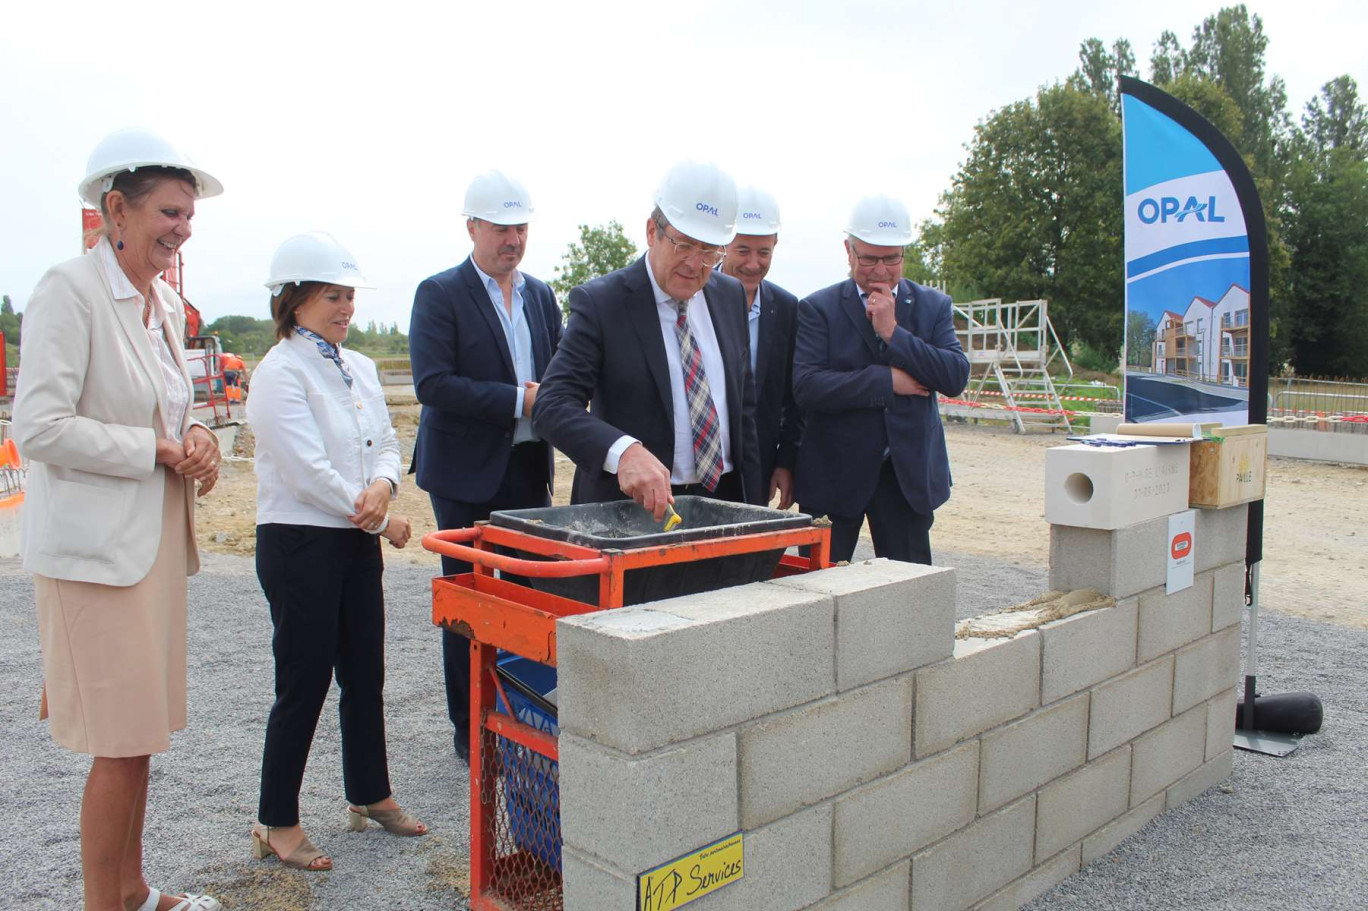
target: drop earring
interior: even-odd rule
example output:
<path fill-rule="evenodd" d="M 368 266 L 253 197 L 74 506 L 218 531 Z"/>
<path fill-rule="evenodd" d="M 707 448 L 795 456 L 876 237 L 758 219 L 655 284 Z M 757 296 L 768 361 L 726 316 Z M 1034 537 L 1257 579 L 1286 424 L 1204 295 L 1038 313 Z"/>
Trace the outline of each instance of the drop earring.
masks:
<path fill-rule="evenodd" d="M 120 238 L 116 245 L 117 250 L 122 251 L 124 248 L 124 243 Z"/>

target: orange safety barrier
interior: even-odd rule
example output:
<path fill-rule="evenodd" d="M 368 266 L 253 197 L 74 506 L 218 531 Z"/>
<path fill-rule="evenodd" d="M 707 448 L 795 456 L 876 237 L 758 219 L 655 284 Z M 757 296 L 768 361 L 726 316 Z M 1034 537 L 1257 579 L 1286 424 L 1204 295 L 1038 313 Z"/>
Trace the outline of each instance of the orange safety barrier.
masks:
<path fill-rule="evenodd" d="M 473 564 L 473 572 L 433 579 L 433 622 L 471 639 L 470 769 L 471 833 L 470 908 L 474 911 L 559 911 L 563 906 L 560 855 L 558 743 L 554 723 L 541 714 L 516 711 L 495 668 L 500 648 L 544 665 L 556 666 L 556 621 L 563 617 L 623 606 L 625 573 L 634 570 L 808 545 L 809 556 L 782 555 L 774 574 L 777 578 L 829 567 L 830 528 L 817 526 L 633 549 L 597 549 L 532 535 L 482 522 L 471 528 L 435 532 L 421 539 L 424 549 Z M 495 571 L 536 579 L 598 576 L 598 604 L 588 604 L 495 577 Z M 495 548 L 518 550 L 544 559 L 531 559 L 495 552 Z"/>

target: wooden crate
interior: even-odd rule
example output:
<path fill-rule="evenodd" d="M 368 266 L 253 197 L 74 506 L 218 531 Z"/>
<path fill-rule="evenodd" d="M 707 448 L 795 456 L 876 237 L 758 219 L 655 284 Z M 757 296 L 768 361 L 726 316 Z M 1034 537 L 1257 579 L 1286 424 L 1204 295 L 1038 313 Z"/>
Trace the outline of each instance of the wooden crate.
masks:
<path fill-rule="evenodd" d="M 1213 432 L 1218 438 L 1196 442 L 1191 445 L 1189 506 L 1207 508 L 1224 508 L 1263 499 L 1265 494 L 1267 451 L 1267 429 L 1265 425 L 1245 425 L 1219 428 Z"/>

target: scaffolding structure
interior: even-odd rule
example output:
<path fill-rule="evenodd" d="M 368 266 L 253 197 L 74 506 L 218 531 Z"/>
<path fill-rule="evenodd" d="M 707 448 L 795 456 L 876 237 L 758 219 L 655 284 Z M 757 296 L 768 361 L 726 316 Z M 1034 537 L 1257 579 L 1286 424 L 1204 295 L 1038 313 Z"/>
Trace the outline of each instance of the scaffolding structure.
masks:
<path fill-rule="evenodd" d="M 1057 359 L 1070 379 L 1074 373 L 1065 351 L 1048 317 L 1048 300 L 1005 302 L 1000 299 L 984 299 L 953 306 L 957 335 L 970 364 L 970 381 L 961 399 L 979 415 L 985 410 L 1002 410 L 1020 434 L 1029 428 L 1073 431 L 1050 369 Z"/>

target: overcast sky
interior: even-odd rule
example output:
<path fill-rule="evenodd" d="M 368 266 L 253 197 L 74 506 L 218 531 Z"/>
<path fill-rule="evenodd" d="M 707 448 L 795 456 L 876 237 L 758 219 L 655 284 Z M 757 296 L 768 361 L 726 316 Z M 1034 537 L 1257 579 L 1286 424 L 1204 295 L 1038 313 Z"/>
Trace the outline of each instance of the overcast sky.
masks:
<path fill-rule="evenodd" d="M 423 277 L 458 263 L 470 250 L 459 208 L 467 181 L 477 171 L 496 166 L 524 180 L 537 207 L 523 270 L 549 281 L 579 225 L 620 220 L 640 247 L 655 185 L 670 163 L 682 157 L 706 158 L 777 196 L 784 225 L 771 277 L 800 295 L 842 278 L 841 227 L 854 198 L 875 191 L 902 197 L 917 222 L 931 213 L 983 116 L 1071 73 L 1084 38 L 1131 40 L 1144 78 L 1153 41 L 1167 27 L 1186 45 L 1199 20 L 1220 7 L 1186 2 L 963 2 L 926 10 L 911 2 L 686 2 L 360 3 L 302 4 L 246 0 L 235 4 L 9 3 L 0 35 L 0 287 L 21 310 L 44 269 L 79 252 L 78 183 L 93 145 L 115 128 L 147 124 L 168 133 L 226 185 L 225 194 L 199 204 L 194 237 L 185 248 L 187 297 L 211 319 L 235 312 L 267 317 L 266 267 L 278 242 L 299 231 L 328 229 L 350 248 L 377 288 L 359 295 L 357 320 L 407 323 L 413 290 Z M 1284 77 L 1296 116 L 1324 82 L 1348 72 L 1368 95 L 1368 3 L 1333 0 L 1249 3 L 1265 22 L 1269 70 Z"/>

